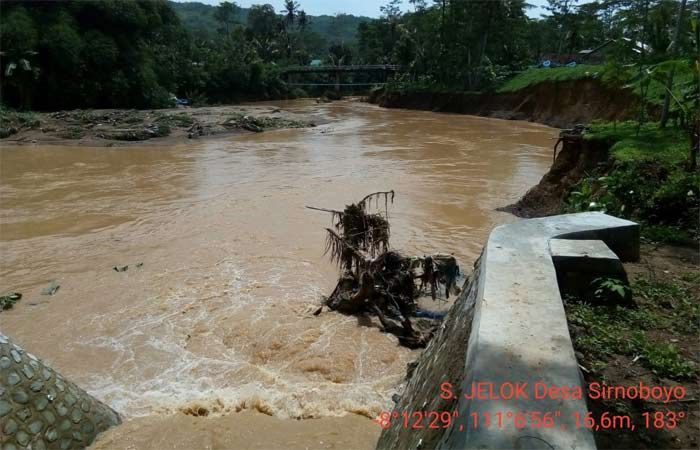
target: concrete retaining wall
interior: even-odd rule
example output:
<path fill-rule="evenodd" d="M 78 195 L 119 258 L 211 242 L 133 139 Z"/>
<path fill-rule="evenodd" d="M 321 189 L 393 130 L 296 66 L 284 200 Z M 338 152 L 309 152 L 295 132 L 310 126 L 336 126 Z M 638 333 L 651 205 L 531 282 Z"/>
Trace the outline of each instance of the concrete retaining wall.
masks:
<path fill-rule="evenodd" d="M 584 388 L 572 345 L 549 244 L 553 238 L 601 240 L 622 259 L 638 258 L 639 230 L 635 223 L 598 213 L 581 213 L 526 220 L 497 227 L 491 234 L 469 287 L 453 306 L 440 332 L 419 359 L 415 372 L 394 412 L 435 411 L 454 411 L 457 418 L 446 430 L 408 429 L 398 420 L 382 433 L 377 448 L 426 449 L 436 448 L 459 449 L 596 449 L 591 431 L 575 424 L 574 414 L 585 415 L 587 411 Z M 468 400 L 460 394 L 471 391 L 472 383 L 489 382 L 497 389 L 507 383 L 527 383 L 529 398 Z M 583 387 L 584 399 L 534 399 L 532 395 L 535 382 L 547 386 Z M 516 426 L 515 418 L 506 415 L 533 412 L 557 414 L 555 428 L 534 428 L 530 421 L 523 427 Z M 459 398 L 449 402 L 436 402 L 433 398 L 441 393 L 437 387 L 444 381 L 452 383 Z M 495 418 L 500 414 L 503 419 L 500 426 L 484 426 L 484 416 Z M 475 414 L 481 421 L 478 427 L 469 426 L 469 421 Z M 441 366 L 435 366 L 440 361 L 447 362 Z"/>

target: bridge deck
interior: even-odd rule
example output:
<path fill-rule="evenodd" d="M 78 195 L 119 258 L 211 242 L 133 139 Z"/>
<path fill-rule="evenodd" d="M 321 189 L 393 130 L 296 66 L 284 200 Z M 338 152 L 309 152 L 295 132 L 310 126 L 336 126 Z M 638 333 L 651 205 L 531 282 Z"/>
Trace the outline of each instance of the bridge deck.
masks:
<path fill-rule="evenodd" d="M 377 71 L 392 72 L 399 70 L 400 66 L 396 65 L 348 65 L 344 66 L 296 66 L 288 67 L 282 70 L 282 74 L 311 73 L 326 73 L 349 72 L 375 72 Z"/>

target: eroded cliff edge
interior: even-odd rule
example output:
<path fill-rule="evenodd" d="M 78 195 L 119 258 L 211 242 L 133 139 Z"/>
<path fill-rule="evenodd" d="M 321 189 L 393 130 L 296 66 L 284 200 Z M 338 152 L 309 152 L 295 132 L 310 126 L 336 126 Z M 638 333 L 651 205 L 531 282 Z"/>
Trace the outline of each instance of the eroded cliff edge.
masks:
<path fill-rule="evenodd" d="M 413 109 L 475 115 L 505 119 L 534 121 L 555 127 L 566 128 L 578 123 L 586 123 L 594 119 L 609 120 L 625 120 L 634 118 L 639 106 L 638 99 L 633 92 L 608 86 L 596 79 L 580 79 L 565 81 L 548 81 L 527 87 L 515 92 L 500 93 L 442 92 L 395 92 L 375 91 L 368 100 L 383 107 Z M 650 107 L 650 113 L 655 114 L 654 107 Z"/>

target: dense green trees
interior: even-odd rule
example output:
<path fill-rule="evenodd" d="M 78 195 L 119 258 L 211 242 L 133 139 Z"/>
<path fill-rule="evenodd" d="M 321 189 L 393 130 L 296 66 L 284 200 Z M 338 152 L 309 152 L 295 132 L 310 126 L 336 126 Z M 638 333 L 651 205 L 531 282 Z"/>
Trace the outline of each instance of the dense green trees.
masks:
<path fill-rule="evenodd" d="M 214 16 L 215 19 L 222 24 L 223 28 L 221 29 L 227 34 L 229 33 L 232 26 L 235 22 L 236 13 L 238 8 L 239 7 L 235 4 L 224 0 L 215 11 Z"/>
<path fill-rule="evenodd" d="M 0 46 L 3 50 L 3 85 L 9 89 L 14 90 L 16 103 L 24 108 L 31 106 L 32 88 L 39 75 L 39 71 L 36 65 L 36 49 L 39 39 L 39 35 L 35 25 L 24 8 L 16 8 L 7 15 L 0 33 Z"/>
<path fill-rule="evenodd" d="M 358 30 L 358 59 L 370 63 L 396 63 L 402 65 L 410 79 L 457 89 L 484 90 L 512 72 L 548 59 L 561 63 L 584 61 L 579 51 L 609 44 L 596 58 L 606 52 L 616 64 L 655 64 L 676 55 L 689 55 L 691 51 L 690 39 L 682 35 L 671 48 L 680 0 L 615 0 L 584 2 L 576 0 L 548 0 L 548 15 L 540 19 L 528 18 L 525 12 L 528 6 L 524 0 L 436 0 L 432 1 L 412 0 L 413 10 L 402 14 L 396 0 L 392 0 L 384 7 L 382 19 L 362 24 Z M 692 0 L 694 13 L 686 14 L 680 23 L 687 29 L 698 12 L 697 0 Z"/>
<path fill-rule="evenodd" d="M 528 51 L 526 39 L 529 19 L 525 15 L 525 0 L 465 1 L 440 0 L 429 6 L 422 2 L 414 1 L 415 11 L 404 14 L 397 10 L 395 2 L 391 2 L 383 9 L 384 15 L 381 20 L 363 25 L 359 30 L 359 48 L 360 58 L 369 63 L 393 62 L 408 68 L 411 77 L 426 77 L 440 84 L 453 84 L 468 89 L 478 89 L 495 79 L 494 66 L 503 66 L 515 69 L 528 59 Z"/>
<path fill-rule="evenodd" d="M 175 88 L 176 73 L 163 64 L 178 52 L 178 48 L 170 43 L 183 35 L 176 16 L 165 2 L 125 0 L 118 1 L 33 2 L 25 7 L 25 2 L 3 2 L 2 23 L 0 29 L 0 45 L 5 56 L 2 62 L 2 86 L 3 102 L 16 106 L 38 108 L 70 108 L 80 106 L 160 106 L 167 102 L 169 92 Z M 28 61 L 18 65 L 12 61 Z M 168 54 L 160 53 L 165 48 Z"/>
<path fill-rule="evenodd" d="M 402 79 L 452 89 L 481 90 L 490 88 L 514 72 L 547 59 L 564 63 L 577 58 L 579 50 L 604 45 L 612 71 L 623 82 L 636 82 L 642 91 L 648 83 L 632 79 L 657 77 L 672 81 L 677 67 L 691 67 L 688 57 L 694 50 L 691 32 L 698 15 L 698 0 L 686 0 L 685 14 L 678 20 L 681 0 L 603 0 L 581 3 L 576 0 L 549 0 L 549 15 L 538 20 L 527 17 L 527 0 L 410 0 L 411 11 L 402 11 L 400 0 L 391 0 L 381 8 L 382 16 L 379 20 L 364 20 L 348 15 L 309 17 L 297 1 L 287 0 L 279 13 L 269 4 L 256 5 L 246 10 L 227 0 L 216 7 L 194 3 L 169 3 L 164 0 L 76 0 L 63 2 L 4 0 L 0 17 L 0 45 L 2 49 L 2 102 L 15 107 L 44 109 L 80 107 L 156 107 L 170 105 L 172 94 L 195 99 L 222 102 L 243 98 L 267 98 L 285 95 L 287 88 L 278 76 L 280 66 L 307 64 L 314 58 L 330 63 L 394 63 L 403 66 Z M 668 94 L 669 110 L 680 108 Z M 671 58 L 680 64 L 663 63 Z"/>
<path fill-rule="evenodd" d="M 20 109 L 58 109 L 82 107 L 160 107 L 172 105 L 173 94 L 199 101 L 223 102 L 247 98 L 273 98 L 287 96 L 288 89 L 279 77 L 279 67 L 294 64 L 306 64 L 313 58 L 328 58 L 329 47 L 334 43 L 326 41 L 308 27 L 312 22 L 297 2 L 289 1 L 282 16 L 269 5 L 257 5 L 244 11 L 233 2 L 222 2 L 219 6 L 200 9 L 194 4 L 183 5 L 202 14 L 212 13 L 205 33 L 199 34 L 184 27 L 171 4 L 163 0 L 111 0 L 35 1 L 30 4 L 21 1 L 3 0 L 0 22 L 0 46 L 2 50 L 2 103 Z"/>

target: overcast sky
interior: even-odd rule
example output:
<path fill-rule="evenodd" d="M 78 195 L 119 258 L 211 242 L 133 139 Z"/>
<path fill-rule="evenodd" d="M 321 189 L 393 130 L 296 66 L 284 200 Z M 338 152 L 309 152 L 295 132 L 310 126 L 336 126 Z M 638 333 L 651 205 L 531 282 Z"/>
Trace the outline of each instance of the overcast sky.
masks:
<path fill-rule="evenodd" d="M 388 2 L 385 0 L 297 0 L 306 13 L 312 15 L 334 15 L 337 13 L 346 13 L 360 16 L 378 17 L 380 13 L 379 7 Z M 282 10 L 283 0 L 235 0 L 239 6 L 248 7 L 254 4 L 270 3 L 277 11 Z M 530 5 L 531 4 L 536 6 L 527 12 L 530 17 L 539 17 L 544 11 L 541 7 L 546 4 L 546 0 L 529 0 Z M 203 3 L 214 5 L 220 4 L 220 0 L 197 0 Z M 404 5 L 407 10 L 410 5 L 409 0 L 404 0 Z M 186 0 L 175 0 L 178 1 L 188 1 Z"/>

